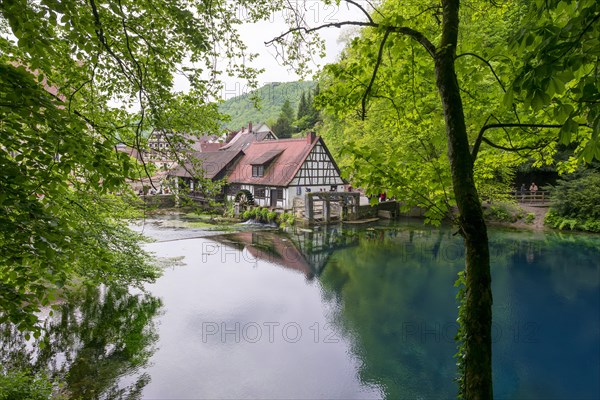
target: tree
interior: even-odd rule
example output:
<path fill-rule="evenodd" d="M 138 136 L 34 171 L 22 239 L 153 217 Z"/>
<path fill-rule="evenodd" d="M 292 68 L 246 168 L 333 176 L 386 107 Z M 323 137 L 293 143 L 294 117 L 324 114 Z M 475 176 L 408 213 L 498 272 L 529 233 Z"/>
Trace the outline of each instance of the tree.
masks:
<path fill-rule="evenodd" d="M 302 92 L 301 96 L 299 101 L 297 114 L 296 116 L 298 120 L 299 120 L 306 115 L 307 115 L 308 109 L 307 101 L 306 97 L 305 92 Z"/>
<path fill-rule="evenodd" d="M 561 83 L 599 79 L 592 72 L 598 60 L 595 55 L 584 61 L 579 50 L 572 63 L 560 66 L 574 74 L 555 81 L 551 79 L 557 72 L 557 56 L 548 61 L 525 50 L 495 54 L 489 51 L 522 27 L 539 26 L 539 14 L 545 12 L 546 3 L 533 4 L 528 15 L 528 4 L 517 2 L 491 7 L 488 2 L 470 2 L 468 8 L 462 9 L 458 0 L 442 0 L 438 6 L 408 1 L 399 3 L 388 1 L 370 12 L 354 1 L 344 2 L 363 13 L 365 21 L 339 21 L 317 26 L 307 26 L 301 7 L 291 11 L 293 27 L 270 43 L 288 48 L 305 49 L 322 43 L 307 34 L 324 28 L 351 25 L 365 28 L 361 35 L 350 43 L 354 58 L 329 67 L 326 84 L 335 87 L 319 102 L 327 108 L 334 127 L 341 127 L 338 116 L 348 119 L 349 110 L 355 114 L 351 129 L 356 137 L 378 123 L 383 124 L 382 146 L 359 142 L 345 147 L 351 162 L 369 167 L 353 171 L 353 179 L 387 188 L 411 189 L 415 182 L 429 189 L 420 202 L 434 207 L 431 218 L 438 219 L 456 206 L 459 214 L 452 217 L 465 244 L 464 302 L 460 312 L 461 328 L 459 335 L 464 345 L 458 364 L 461 371 L 460 396 L 470 398 L 492 398 L 491 349 L 492 300 L 489 247 L 475 171 L 482 177 L 497 174 L 493 169 L 485 171 L 486 163 L 481 163 L 482 145 L 498 151 L 490 152 L 490 156 L 507 163 L 504 152 L 527 152 L 541 163 L 551 162 L 558 138 L 568 142 L 576 138 L 557 132 L 573 132 L 581 123 L 576 119 L 591 117 L 581 108 L 563 106 L 567 100 L 564 96 L 554 116 L 545 114 L 541 109 L 552 101 L 552 95 L 542 95 L 546 90 L 561 91 Z M 593 48 L 598 15 L 592 2 L 585 2 L 584 9 L 574 4 L 557 18 L 548 17 L 554 23 L 581 27 L 578 34 L 561 35 L 561 29 L 555 25 L 550 29 L 541 28 L 524 36 L 524 44 L 532 50 L 534 42 L 543 48 L 553 38 L 555 42 L 568 41 L 569 45 L 552 48 L 558 53 L 572 47 L 582 50 Z M 404 89 L 404 93 L 412 92 L 413 107 L 410 111 L 386 90 L 395 84 L 396 72 L 405 68 L 414 75 L 417 70 L 422 78 Z M 402 124 L 385 125 L 391 118 L 381 119 L 378 98 L 389 101 L 402 122 L 412 119 L 408 132 L 401 132 Z M 491 95 L 497 94 L 490 111 L 473 90 L 487 86 L 491 82 L 495 85 Z M 495 32 L 475 22 L 488 14 L 504 24 L 504 32 Z M 512 62 L 520 57 L 536 61 L 536 65 L 524 64 L 521 75 L 514 76 L 515 66 Z M 577 139 L 587 146 L 591 141 L 594 149 L 598 141 L 592 130 Z M 302 67 L 307 61 L 300 51 L 291 53 L 291 61 L 300 57 Z M 580 47 L 575 42 L 589 35 L 590 42 Z M 342 75 L 348 78 L 345 85 L 336 84 Z M 421 190 L 410 190 L 412 196 L 424 196 Z M 459 23 L 462 18 L 474 24 L 475 28 Z M 500 71 L 511 85 L 507 86 L 498 75 Z M 548 11 L 558 7 L 555 2 L 549 2 Z M 565 115 L 564 120 L 554 121 L 557 116 Z M 492 34 L 492 40 L 485 40 L 485 34 Z M 344 134 L 338 134 L 341 143 L 345 141 Z M 428 132 L 444 132 L 443 137 Z M 367 112 L 376 115 L 371 121 Z M 534 73 L 539 67 L 541 77 Z M 495 105 L 502 114 L 496 115 Z M 466 41 L 466 49 L 459 48 Z M 523 97 L 518 100 L 515 91 Z"/>
<path fill-rule="evenodd" d="M 174 149 L 183 147 L 188 141 L 182 132 L 215 132 L 219 126 L 219 114 L 211 98 L 218 97 L 219 73 L 214 61 L 224 50 L 228 55 L 229 70 L 252 81 L 257 71 L 244 66 L 245 47 L 233 27 L 241 22 L 236 3 L 220 1 L 200 4 L 190 0 L 171 0 L 163 2 L 129 0 L 89 1 L 16 0 L 0 2 L 0 192 L 0 323 L 8 320 L 18 324 L 19 329 L 40 331 L 35 313 L 72 285 L 105 283 L 134 284 L 154 279 L 158 274 L 149 257 L 139 246 L 139 239 L 119 217 L 128 217 L 127 209 L 133 198 L 127 191 L 126 180 L 150 174 L 145 162 L 139 165 L 125 153 L 116 151 L 117 145 L 125 144 L 143 154 L 145 138 L 142 133 L 154 129 L 175 133 L 168 136 Z M 265 16 L 269 12 L 266 1 L 247 6 L 249 19 Z M 185 78 L 191 88 L 187 94 L 174 93 L 174 72 Z"/>
<path fill-rule="evenodd" d="M 273 126 L 273 132 L 280 138 L 290 138 L 294 131 L 292 124 L 294 120 L 294 112 L 288 99 L 286 99 L 281 108 L 279 116 L 276 122 Z"/>
<path fill-rule="evenodd" d="M 294 124 L 297 126 L 299 131 L 305 131 L 314 130 L 315 126 L 320 119 L 320 115 L 318 111 L 315 106 L 314 100 L 319 91 L 318 83 L 313 90 L 309 90 L 307 95 L 303 92 L 300 104 L 299 103 L 298 113 Z"/>
<path fill-rule="evenodd" d="M 315 99 L 319 93 L 319 85 L 317 84 L 312 92 L 308 94 L 307 103 L 307 123 L 308 129 L 314 129 L 315 125 L 319 122 L 320 118 L 320 114 L 319 110 L 315 107 Z"/>

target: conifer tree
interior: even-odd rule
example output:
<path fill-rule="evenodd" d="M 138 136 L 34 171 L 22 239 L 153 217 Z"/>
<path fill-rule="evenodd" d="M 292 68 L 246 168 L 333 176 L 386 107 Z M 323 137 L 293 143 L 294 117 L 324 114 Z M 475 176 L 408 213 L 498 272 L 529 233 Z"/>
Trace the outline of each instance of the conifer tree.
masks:
<path fill-rule="evenodd" d="M 292 124 L 295 120 L 294 116 L 294 112 L 289 101 L 290 100 L 286 100 L 282 106 L 280 114 L 273 128 L 274 133 L 280 138 L 289 138 L 292 136 L 293 130 Z"/>

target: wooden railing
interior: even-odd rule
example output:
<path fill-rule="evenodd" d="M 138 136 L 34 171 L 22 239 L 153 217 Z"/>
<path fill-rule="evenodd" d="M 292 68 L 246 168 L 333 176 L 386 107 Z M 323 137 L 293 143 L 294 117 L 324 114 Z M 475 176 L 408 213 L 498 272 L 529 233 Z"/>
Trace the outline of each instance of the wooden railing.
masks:
<path fill-rule="evenodd" d="M 528 190 L 523 192 L 519 191 L 514 191 L 510 193 L 518 202 L 523 203 L 531 203 L 542 204 L 548 202 L 550 197 L 548 191 L 536 191 L 534 192 Z"/>

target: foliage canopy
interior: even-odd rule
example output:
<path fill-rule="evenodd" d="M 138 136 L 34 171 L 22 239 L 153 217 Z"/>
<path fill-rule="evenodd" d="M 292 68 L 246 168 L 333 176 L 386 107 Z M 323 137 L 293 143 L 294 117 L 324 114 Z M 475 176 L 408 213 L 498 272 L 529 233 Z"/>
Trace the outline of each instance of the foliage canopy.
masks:
<path fill-rule="evenodd" d="M 536 166 L 556 164 L 559 171 L 571 171 L 594 156 L 598 142 L 597 77 L 597 50 L 598 8 L 596 2 L 567 6 L 561 2 L 550 2 L 549 7 L 515 1 L 489 6 L 488 2 L 471 1 L 460 11 L 461 33 L 457 48 L 456 69 L 463 100 L 465 120 L 474 159 L 474 174 L 480 197 L 489 200 L 503 200 L 509 190 L 516 166 L 530 161 Z M 325 124 L 321 132 L 340 159 L 339 163 L 344 173 L 372 195 L 387 189 L 388 196 L 397 198 L 409 207 L 415 205 L 425 208 L 432 222 L 439 221 L 456 204 L 449 169 L 443 110 L 436 89 L 434 66 L 426 49 L 409 36 L 391 35 L 381 44 L 386 34 L 384 29 L 368 27 L 357 32 L 349 41 L 339 62 L 325 67 L 320 82 L 323 88 L 316 102 L 323 110 Z M 440 34 L 440 23 L 433 17 L 440 9 L 417 2 L 385 2 L 372 17 L 380 24 L 409 21 L 429 38 Z M 556 161 L 557 150 L 572 143 L 575 150 L 565 161 Z M 562 57 L 558 57 L 565 48 L 570 50 Z"/>
<path fill-rule="evenodd" d="M 144 146 L 144 133 L 156 129 L 168 132 L 209 133 L 218 130 L 220 116 L 213 100 L 220 94 L 218 61 L 225 56 L 227 73 L 252 81 L 257 71 L 238 61 L 252 59 L 233 27 L 241 22 L 236 3 L 217 1 L 208 3 L 185 0 L 152 1 L 122 0 L 98 1 L 13 0 L 0 2 L 0 321 L 11 320 L 24 330 L 36 329 L 35 313 L 41 305 L 51 303 L 62 289 L 78 283 L 139 283 L 156 278 L 157 272 L 139 246 L 137 238 L 118 217 L 127 216 L 126 210 L 131 198 L 127 193 L 126 180 L 139 178 L 149 172 L 146 164 L 139 166 L 128 154 L 116 151 L 117 144 L 124 144 L 141 152 Z M 266 0 L 245 4 L 250 20 L 267 15 L 270 7 Z M 190 86 L 186 94 L 174 92 L 175 72 Z M 172 147 L 178 149 L 188 139 L 174 133 Z"/>

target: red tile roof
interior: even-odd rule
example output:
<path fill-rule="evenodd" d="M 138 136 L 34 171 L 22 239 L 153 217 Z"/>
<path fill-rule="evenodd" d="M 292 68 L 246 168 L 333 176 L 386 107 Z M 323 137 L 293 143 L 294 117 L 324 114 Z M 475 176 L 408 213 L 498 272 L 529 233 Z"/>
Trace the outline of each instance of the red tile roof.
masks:
<path fill-rule="evenodd" d="M 229 183 L 241 183 L 258 185 L 279 186 L 287 187 L 304 162 L 311 150 L 321 139 L 315 136 L 310 143 L 306 137 L 297 139 L 284 139 L 268 141 L 254 142 L 244 149 L 245 156 L 241 159 L 232 172 L 228 179 Z M 252 165 L 266 153 L 275 154 L 276 151 L 279 154 L 273 162 L 265 167 L 264 177 L 252 177 Z"/>
<path fill-rule="evenodd" d="M 271 161 L 278 156 L 283 152 L 283 149 L 278 149 L 276 150 L 271 150 L 266 152 L 259 156 L 255 159 L 250 161 L 251 166 L 252 165 L 261 165 L 269 163 Z"/>
<path fill-rule="evenodd" d="M 193 163 L 187 162 L 184 166 L 180 166 L 171 171 L 168 175 L 188 178 L 197 175 L 203 174 L 206 179 L 213 179 L 217 177 L 219 173 L 229 166 L 234 160 L 237 155 L 242 152 L 239 150 L 235 151 L 230 151 L 197 152 L 193 154 L 193 158 L 199 162 L 196 169 Z"/>
<path fill-rule="evenodd" d="M 268 135 L 273 133 L 265 126 L 266 129 L 258 131 L 254 130 L 250 131 L 246 129 L 243 129 L 236 133 L 234 137 L 220 148 L 223 150 L 245 150 L 248 145 L 253 142 L 263 141 Z"/>
<path fill-rule="evenodd" d="M 223 145 L 223 143 L 200 143 L 200 151 L 203 152 L 211 152 L 219 150 Z"/>

